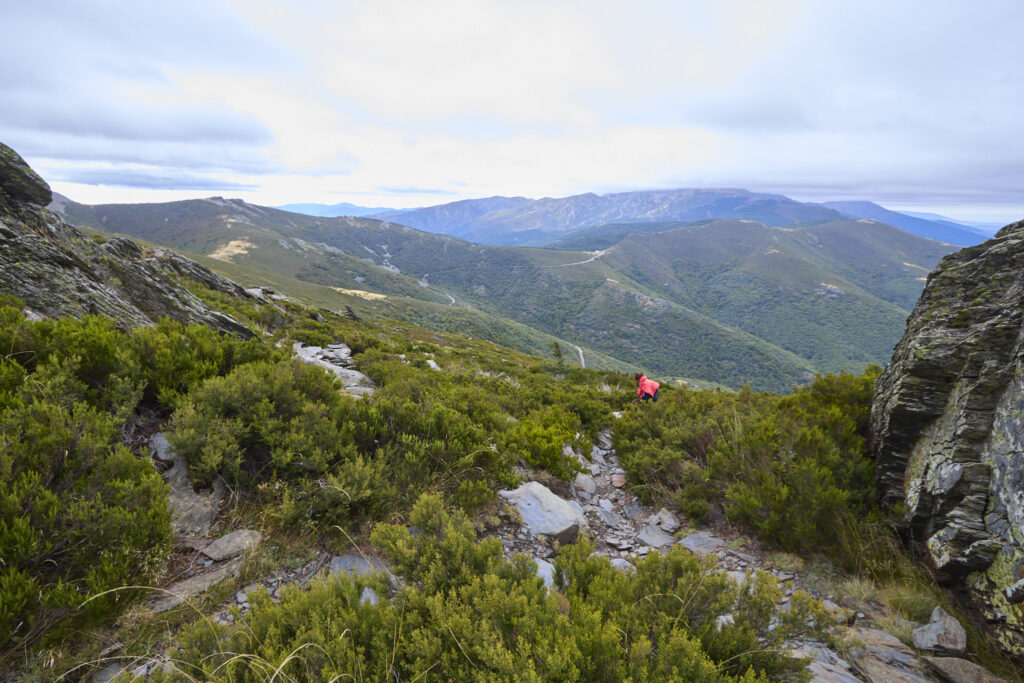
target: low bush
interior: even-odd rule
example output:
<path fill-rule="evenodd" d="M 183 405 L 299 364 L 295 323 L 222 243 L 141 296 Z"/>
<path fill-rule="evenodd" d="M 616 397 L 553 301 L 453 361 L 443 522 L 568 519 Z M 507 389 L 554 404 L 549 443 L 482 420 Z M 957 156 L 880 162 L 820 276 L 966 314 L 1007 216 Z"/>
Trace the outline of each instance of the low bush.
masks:
<path fill-rule="evenodd" d="M 819 376 L 812 384 L 786 396 L 741 391 L 737 394 L 685 390 L 668 393 L 659 403 L 628 411 L 616 427 L 615 444 L 624 466 L 638 483 L 638 492 L 650 498 L 673 498 L 690 516 L 701 517 L 712 506 L 720 506 L 729 518 L 751 529 L 771 544 L 790 550 L 837 546 L 841 539 L 838 532 L 847 519 L 877 517 L 874 499 L 873 464 L 866 452 L 866 433 L 873 381 L 879 368 L 870 368 L 861 376 L 843 374 Z"/>
<path fill-rule="evenodd" d="M 77 358 L 61 363 L 52 357 L 32 373 L 12 372 L 13 362 L 4 362 L 6 381 L 0 400 L 0 564 L 0 664 L 17 649 L 29 647 L 42 639 L 53 640 L 95 618 L 109 618 L 130 602 L 128 593 L 110 593 L 97 598 L 109 589 L 145 583 L 155 577 L 168 550 L 170 531 L 166 489 L 149 460 L 140 460 L 119 443 L 122 423 L 118 416 L 95 409 L 83 397 L 92 395 L 94 389 L 80 380 Z"/>
<path fill-rule="evenodd" d="M 826 618 L 820 605 L 798 592 L 785 613 L 775 607 L 782 595 L 773 578 L 763 575 L 739 585 L 682 549 L 638 560 L 635 572 L 623 573 L 613 569 L 605 558 L 593 556 L 587 543 L 566 547 L 556 561 L 557 589 L 546 589 L 529 557 L 504 560 L 500 539 L 478 541 L 465 514 L 447 509 L 438 496 L 425 496 L 413 507 L 409 521 L 423 531 L 412 536 L 405 526 L 380 524 L 372 535 L 403 581 L 395 586 L 384 575 L 330 578 L 314 584 L 309 591 L 287 591 L 275 605 L 264 592 L 252 599 L 253 610 L 233 628 L 197 624 L 181 640 L 180 672 L 166 674 L 166 681 L 181 675 L 211 681 L 263 681 L 273 672 L 281 680 L 355 680 L 620 681 L 764 681 L 796 676 L 805 662 L 789 657 L 783 645 L 787 639 L 814 633 L 806 624 Z M 376 603 L 366 598 L 368 588 L 380 598 Z"/>

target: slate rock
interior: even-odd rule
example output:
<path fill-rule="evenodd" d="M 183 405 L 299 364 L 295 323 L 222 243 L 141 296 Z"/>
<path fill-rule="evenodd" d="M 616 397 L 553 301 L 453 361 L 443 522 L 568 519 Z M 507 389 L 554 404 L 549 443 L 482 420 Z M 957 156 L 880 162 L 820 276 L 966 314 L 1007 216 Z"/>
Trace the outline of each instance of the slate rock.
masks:
<path fill-rule="evenodd" d="M 634 568 L 633 564 L 626 559 L 622 558 L 614 558 L 610 560 L 611 566 L 617 570 L 625 572 L 632 571 Z"/>
<path fill-rule="evenodd" d="M 674 514 L 666 508 L 662 507 L 652 521 L 659 526 L 665 531 L 670 534 L 674 532 L 679 528 L 680 524 L 678 520 Z"/>
<path fill-rule="evenodd" d="M 578 473 L 574 480 L 574 485 L 577 490 L 582 491 L 589 495 L 593 495 L 596 490 L 596 483 L 592 476 L 582 473 Z"/>
<path fill-rule="evenodd" d="M 545 586 L 551 591 L 554 587 L 554 580 L 555 568 L 553 564 L 543 559 L 534 558 L 537 566 L 536 575 L 543 580 Z"/>
<path fill-rule="evenodd" d="M 599 432 L 597 442 L 598 447 L 605 451 L 611 451 L 613 447 L 612 439 L 610 430 L 606 429 Z"/>
<path fill-rule="evenodd" d="M 222 561 L 236 557 L 259 544 L 262 536 L 260 531 L 243 529 L 235 531 L 216 540 L 204 549 L 202 553 L 214 561 Z"/>
<path fill-rule="evenodd" d="M 213 586 L 237 575 L 243 559 L 239 557 L 222 564 L 209 571 L 175 583 L 167 587 L 161 595 L 150 603 L 150 608 L 155 612 L 162 612 L 180 605 L 185 601 L 204 592 Z"/>
<path fill-rule="evenodd" d="M 967 639 L 966 632 L 962 625 L 953 617 L 937 606 L 933 610 L 929 623 L 913 630 L 912 637 L 914 645 L 918 649 L 958 655 L 962 654 L 966 651 Z"/>
<path fill-rule="evenodd" d="M 813 658 L 807 668 L 812 677 L 810 683 L 862 683 L 853 673 L 850 664 L 841 658 L 837 653 L 820 643 L 802 643 L 791 651 L 794 655 L 801 658 L 809 657 Z"/>
<path fill-rule="evenodd" d="M 217 478 L 211 490 L 204 492 L 196 492 L 190 483 L 186 462 L 171 447 L 163 433 L 156 433 L 150 441 L 150 451 L 156 459 L 173 463 L 172 467 L 162 475 L 170 487 L 168 502 L 172 516 L 171 527 L 175 536 L 207 536 L 225 495 L 223 483 Z"/>
<path fill-rule="evenodd" d="M 992 240 L 947 255 L 931 273 L 889 363 L 874 384 L 868 443 L 875 462 L 876 481 L 883 504 L 902 509 L 908 538 L 968 601 L 972 610 L 982 615 L 990 636 L 1003 650 L 1024 658 L 1024 612 L 1007 604 L 1007 592 L 1024 574 L 1024 497 L 1020 496 L 1024 467 L 1024 433 L 1020 418 L 1024 402 L 1024 220 L 1003 227 Z"/>
<path fill-rule="evenodd" d="M 347 573 L 353 576 L 362 576 L 385 571 L 390 577 L 391 573 L 387 564 L 378 558 L 371 556 L 367 556 L 355 551 L 350 551 L 332 558 L 328 566 L 328 574 L 333 575 Z"/>
<path fill-rule="evenodd" d="M 574 542 L 579 529 L 587 526 L 587 521 L 582 509 L 559 497 L 539 482 L 527 482 L 515 490 L 499 491 L 500 495 L 516 506 L 526 526 L 534 536 L 542 534 L 550 536 L 562 544 Z"/>
<path fill-rule="evenodd" d="M 944 681 L 948 683 L 1004 683 L 1003 679 L 996 676 L 983 667 L 964 659 L 948 657 L 928 657 L 923 658 L 930 668 L 934 672 Z"/>
<path fill-rule="evenodd" d="M 623 521 L 620 515 L 619 515 L 614 512 L 610 512 L 603 509 L 598 509 L 596 514 L 599 520 L 608 527 L 617 528 Z"/>
<path fill-rule="evenodd" d="M 658 527 L 654 525 L 648 525 L 644 530 L 637 535 L 637 539 L 645 545 L 657 548 L 672 543 L 673 538 Z"/>
<path fill-rule="evenodd" d="M 720 538 L 707 531 L 699 531 L 691 534 L 682 539 L 679 543 L 692 552 L 699 555 L 714 553 L 722 549 L 726 546 L 726 542 Z"/>
<path fill-rule="evenodd" d="M 296 341 L 293 345 L 293 356 L 303 362 L 320 367 L 334 375 L 342 384 L 344 392 L 357 396 L 368 395 L 374 393 L 376 385 L 368 376 L 349 367 L 350 363 L 349 355 L 338 348 L 342 344 L 332 344 L 326 349 L 316 346 L 308 346 Z"/>
<path fill-rule="evenodd" d="M 620 488 L 625 485 L 626 481 L 626 476 L 621 473 L 613 473 L 610 478 L 611 483 L 613 487 Z"/>
<path fill-rule="evenodd" d="M 935 683 L 922 672 L 923 664 L 914 654 L 912 650 L 894 636 L 880 630 L 855 627 L 847 629 L 845 634 L 848 641 L 853 644 L 850 650 L 850 661 L 862 676 L 871 683 Z"/>

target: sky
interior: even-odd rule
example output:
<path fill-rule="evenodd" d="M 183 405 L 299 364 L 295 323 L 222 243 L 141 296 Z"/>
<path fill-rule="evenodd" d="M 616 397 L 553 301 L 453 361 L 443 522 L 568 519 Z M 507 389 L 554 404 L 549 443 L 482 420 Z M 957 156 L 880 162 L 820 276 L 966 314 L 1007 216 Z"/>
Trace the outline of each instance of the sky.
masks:
<path fill-rule="evenodd" d="M 14 148 L 59 192 L 83 203 L 166 201 L 220 195 L 266 205 L 305 202 L 403 208 L 497 195 L 537 197 L 683 187 L 734 187 L 782 193 L 803 201 L 868 199 L 898 210 L 932 211 L 963 220 L 1003 223 L 1024 218 L 1024 5 L 1020 0 L 657 0 L 629 2 L 534 0 L 234 1 L 0 0 L 5 47 L 0 66 L 0 141 Z"/>

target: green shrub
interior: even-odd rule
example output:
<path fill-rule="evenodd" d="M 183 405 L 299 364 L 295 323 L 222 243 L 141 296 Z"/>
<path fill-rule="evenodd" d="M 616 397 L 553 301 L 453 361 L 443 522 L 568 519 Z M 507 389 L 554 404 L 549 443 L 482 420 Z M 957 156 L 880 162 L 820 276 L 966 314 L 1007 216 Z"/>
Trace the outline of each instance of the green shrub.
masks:
<path fill-rule="evenodd" d="M 275 353 L 271 347 L 257 340 L 242 341 L 219 333 L 203 325 L 195 324 L 187 325 L 164 318 L 155 326 L 134 329 L 131 336 L 131 350 L 141 363 L 144 386 L 144 399 L 150 404 L 172 409 L 176 407 L 183 396 L 205 379 L 224 374 L 235 366 L 283 356 L 280 352 Z"/>
<path fill-rule="evenodd" d="M 446 509 L 438 496 L 424 496 L 413 508 L 408 521 L 423 530 L 413 536 L 404 525 L 378 525 L 372 536 L 403 581 L 393 585 L 385 576 L 335 577 L 315 583 L 309 591 L 288 590 L 275 605 L 264 592 L 252 598 L 253 609 L 234 629 L 197 625 L 183 637 L 180 666 L 185 675 L 201 680 L 262 681 L 273 671 L 283 680 L 387 680 L 576 681 L 763 681 L 796 676 L 805 663 L 788 657 L 782 644 L 789 638 L 812 634 L 805 624 L 824 617 L 821 607 L 799 592 L 785 614 L 775 609 L 781 593 L 773 578 L 764 575 L 741 586 L 681 549 L 639 560 L 635 573 L 620 573 L 586 544 L 566 547 L 556 562 L 558 590 L 548 591 L 535 573 L 535 564 L 525 556 L 504 560 L 500 539 L 477 541 L 471 524 L 463 513 Z M 362 599 L 368 587 L 382 599 L 376 605 Z M 725 614 L 732 614 L 733 624 L 719 622 Z"/>
<path fill-rule="evenodd" d="M 838 546 L 840 528 L 850 516 L 868 519 L 877 514 L 874 501 L 873 465 L 866 451 L 866 435 L 872 385 L 879 368 L 869 368 L 865 374 L 856 377 L 847 373 L 820 376 L 811 384 L 786 397 L 743 390 L 737 394 L 687 390 L 668 393 L 659 403 L 627 412 L 617 426 L 615 437 L 619 455 L 636 482 L 638 492 L 651 499 L 672 498 L 692 517 L 704 517 L 710 505 L 719 505 L 729 518 L 755 531 L 767 542 L 788 550 Z"/>
<path fill-rule="evenodd" d="M 16 648 L 30 646 L 48 633 L 51 639 L 89 619 L 111 616 L 130 602 L 128 594 L 110 594 L 82 606 L 86 599 L 113 588 L 144 583 L 154 578 L 169 548 L 170 527 L 165 486 L 149 461 L 138 459 L 117 442 L 121 431 L 116 420 L 81 402 L 69 406 L 36 399 L 19 401 L 0 413 L 0 589 L 0 662 Z M 52 376 L 45 384 L 54 385 L 58 379 Z M 38 393 L 47 393 L 49 385 L 38 389 Z"/>

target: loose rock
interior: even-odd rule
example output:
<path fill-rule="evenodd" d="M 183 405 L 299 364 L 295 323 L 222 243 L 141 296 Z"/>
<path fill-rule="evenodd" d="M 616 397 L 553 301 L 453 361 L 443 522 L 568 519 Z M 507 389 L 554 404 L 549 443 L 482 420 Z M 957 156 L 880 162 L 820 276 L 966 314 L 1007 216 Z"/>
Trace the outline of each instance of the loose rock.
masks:
<path fill-rule="evenodd" d="M 919 649 L 959 655 L 965 653 L 967 641 L 965 630 L 956 619 L 937 606 L 933 610 L 929 623 L 912 631 L 913 645 Z"/>
<path fill-rule="evenodd" d="M 261 532 L 254 530 L 241 529 L 231 533 L 213 542 L 202 551 L 204 555 L 215 561 L 221 561 L 235 557 L 256 546 L 260 542 Z"/>

